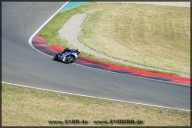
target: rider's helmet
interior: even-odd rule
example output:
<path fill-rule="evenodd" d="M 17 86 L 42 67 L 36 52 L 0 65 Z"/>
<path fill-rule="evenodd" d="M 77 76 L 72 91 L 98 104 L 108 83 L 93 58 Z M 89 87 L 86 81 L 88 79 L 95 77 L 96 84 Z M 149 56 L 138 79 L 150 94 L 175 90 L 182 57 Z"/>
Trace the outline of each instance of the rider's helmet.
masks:
<path fill-rule="evenodd" d="M 63 51 L 63 53 L 70 51 L 69 50 L 69 48 L 65 48 Z"/>

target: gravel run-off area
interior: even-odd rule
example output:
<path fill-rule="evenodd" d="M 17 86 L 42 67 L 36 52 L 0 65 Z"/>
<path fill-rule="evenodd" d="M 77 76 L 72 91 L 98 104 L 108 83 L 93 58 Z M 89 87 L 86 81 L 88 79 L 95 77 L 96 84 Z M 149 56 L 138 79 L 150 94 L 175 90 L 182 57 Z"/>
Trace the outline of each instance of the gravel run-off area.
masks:
<path fill-rule="evenodd" d="M 151 67 L 148 67 L 140 65 L 133 63 L 128 62 L 121 60 L 110 57 L 92 49 L 86 46 L 78 40 L 78 37 L 81 31 L 83 22 L 89 12 L 84 12 L 86 13 L 77 14 L 73 15 L 62 27 L 58 32 L 60 37 L 65 40 L 69 43 L 73 45 L 73 46 L 77 48 L 81 51 L 83 51 L 90 54 L 94 55 L 94 56 L 106 59 L 116 62 L 132 66 L 144 69 L 159 71 L 171 73 L 175 73 L 179 75 L 179 76 L 186 77 L 190 78 L 190 75 L 186 74 L 182 74 L 182 73 L 165 70 L 155 68 Z M 153 4 L 173 6 L 188 7 L 190 7 L 190 2 L 128 2 L 131 3 L 142 3 Z M 103 3 L 105 3 L 104 1 Z"/>

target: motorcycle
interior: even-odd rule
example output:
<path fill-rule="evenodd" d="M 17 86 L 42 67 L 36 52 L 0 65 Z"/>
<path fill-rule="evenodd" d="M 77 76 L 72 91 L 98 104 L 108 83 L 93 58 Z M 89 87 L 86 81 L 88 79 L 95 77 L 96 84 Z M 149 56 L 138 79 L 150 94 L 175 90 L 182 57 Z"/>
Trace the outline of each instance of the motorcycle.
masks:
<path fill-rule="evenodd" d="M 81 53 L 77 50 L 73 49 L 67 49 L 69 48 L 66 49 L 62 52 L 57 53 L 54 57 L 53 60 L 62 62 L 67 64 L 72 63 L 75 61 L 77 61 L 75 60 L 79 57 L 77 56 Z"/>

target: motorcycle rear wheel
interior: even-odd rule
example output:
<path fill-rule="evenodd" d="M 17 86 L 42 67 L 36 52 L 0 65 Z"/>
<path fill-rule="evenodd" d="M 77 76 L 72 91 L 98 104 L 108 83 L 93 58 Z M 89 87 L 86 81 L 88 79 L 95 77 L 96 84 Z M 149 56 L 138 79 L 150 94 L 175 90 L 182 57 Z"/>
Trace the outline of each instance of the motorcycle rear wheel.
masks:
<path fill-rule="evenodd" d="M 58 54 L 56 54 L 54 58 L 53 59 L 53 60 L 58 61 Z"/>

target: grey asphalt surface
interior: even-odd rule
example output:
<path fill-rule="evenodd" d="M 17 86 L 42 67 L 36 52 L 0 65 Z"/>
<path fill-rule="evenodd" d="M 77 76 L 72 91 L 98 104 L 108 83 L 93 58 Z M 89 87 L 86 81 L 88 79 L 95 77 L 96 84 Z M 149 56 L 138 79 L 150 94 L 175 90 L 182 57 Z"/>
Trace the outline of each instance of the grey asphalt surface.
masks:
<path fill-rule="evenodd" d="M 186 86 L 156 81 L 128 76 L 94 69 L 74 64 L 69 64 L 69 65 L 53 61 L 51 58 L 38 52 L 30 47 L 28 41 L 31 35 L 50 17 L 65 3 L 63 2 L 2 2 L 2 81 L 34 87 L 58 91 L 65 92 L 74 93 L 105 98 L 135 102 L 146 104 L 156 105 L 181 109 L 190 109 L 190 87 Z"/>

